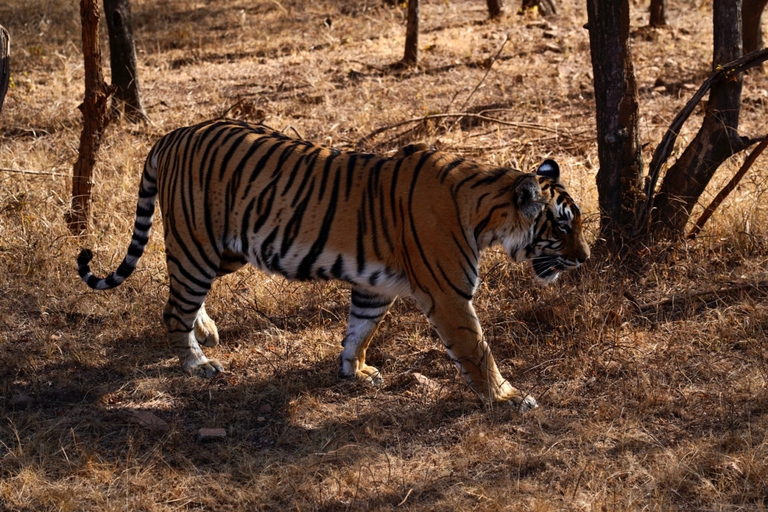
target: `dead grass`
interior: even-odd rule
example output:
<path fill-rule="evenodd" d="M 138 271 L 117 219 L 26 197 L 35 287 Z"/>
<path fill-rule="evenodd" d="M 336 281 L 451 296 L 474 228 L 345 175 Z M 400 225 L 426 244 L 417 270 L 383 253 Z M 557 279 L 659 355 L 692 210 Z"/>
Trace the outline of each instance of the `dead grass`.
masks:
<path fill-rule="evenodd" d="M 64 177 L 0 173 L 0 507 L 4 510 L 421 510 L 764 510 L 768 503 L 768 298 L 764 288 L 639 310 L 637 306 L 701 291 L 764 281 L 768 257 L 764 157 L 718 212 L 695 244 L 650 252 L 634 267 L 601 257 L 546 290 L 531 285 L 527 270 L 492 252 L 487 255 L 476 303 L 485 331 L 504 373 L 539 399 L 542 408 L 521 418 L 505 408 L 486 408 L 465 388 L 426 322 L 407 301 L 398 301 L 380 329 L 369 356 L 387 378 L 383 390 L 364 389 L 335 379 L 336 361 L 349 303 L 342 285 L 298 285 L 247 269 L 218 282 L 207 304 L 222 333 L 222 346 L 211 351 L 230 371 L 208 382 L 183 376 L 166 344 L 160 314 L 167 290 L 161 236 L 155 234 L 136 274 L 114 293 L 87 291 L 73 269 L 80 246 L 95 247 L 97 269 L 103 273 L 117 265 L 128 242 L 141 163 L 153 141 L 170 129 L 224 113 L 298 131 L 308 139 L 351 149 L 376 128 L 410 118 L 495 105 L 493 114 L 527 128 L 468 122 L 434 122 L 387 131 L 362 144 L 365 149 L 387 152 L 404 142 L 423 141 L 482 160 L 528 168 L 547 156 L 560 160 L 570 189 L 585 209 L 593 238 L 597 227 L 594 178 L 597 168 L 590 65 L 583 1 L 561 1 L 561 17 L 546 23 L 531 12 L 488 24 L 483 1 L 422 1 L 421 69 L 396 73 L 383 71 L 402 56 L 404 9 L 383 8 L 380 2 L 218 2 L 182 0 L 161 3 L 132 1 L 142 84 L 151 126 L 111 126 L 98 161 L 91 233 L 85 241 L 70 238 L 62 222 L 70 185 Z M 83 71 L 76 3 L 31 0 L 0 5 L 0 18 L 13 36 L 13 82 L 0 122 L 0 164 L 4 167 L 70 173 L 79 134 Z M 672 27 L 647 30 L 647 5 L 633 4 L 632 18 L 646 160 L 676 112 L 709 71 L 711 35 L 708 1 L 670 2 Z M 767 76 L 752 74 L 745 83 L 741 130 L 754 137 L 766 133 Z M 168 431 L 156 432 L 130 421 L 125 410 L 149 411 L 168 423 Z M 195 434 L 202 427 L 226 427 L 227 438 L 214 443 L 196 443 Z M 511 39 L 470 102 L 466 102 L 507 33 Z M 726 166 L 706 194 L 713 196 L 739 164 Z M 686 125 L 679 148 L 693 137 L 696 122 Z M 413 371 L 430 379 L 420 385 Z"/>

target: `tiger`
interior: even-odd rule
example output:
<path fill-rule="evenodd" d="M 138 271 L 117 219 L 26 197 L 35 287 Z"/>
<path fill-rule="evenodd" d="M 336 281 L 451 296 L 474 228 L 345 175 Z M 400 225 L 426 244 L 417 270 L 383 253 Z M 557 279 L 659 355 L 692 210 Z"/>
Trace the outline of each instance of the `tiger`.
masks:
<path fill-rule="evenodd" d="M 499 244 L 513 261 L 531 261 L 534 280 L 547 285 L 568 269 L 578 268 L 591 254 L 584 237 L 580 210 L 560 181 L 560 166 L 548 158 L 533 173 L 475 162 L 420 144 L 404 147 L 392 157 L 328 148 L 282 134 L 267 127 L 235 120 L 217 119 L 171 131 L 154 144 L 145 161 L 139 191 L 132 238 L 125 257 L 113 273 L 102 279 L 90 272 L 91 250 L 83 249 L 77 259 L 79 276 L 92 289 L 105 290 L 117 287 L 134 271 L 150 237 L 157 201 L 161 207 L 170 295 L 163 311 L 164 325 L 184 371 L 209 378 L 225 370 L 219 361 L 207 358 L 200 346 L 214 347 L 219 341 L 218 328 L 206 312 L 204 302 L 215 278 L 235 271 L 249 263 L 268 273 L 281 275 L 290 280 L 340 280 L 351 285 L 348 323 L 339 360 L 338 376 L 381 386 L 384 380 L 379 369 L 366 363 L 366 351 L 381 321 L 397 297 L 411 297 L 435 329 L 447 353 L 474 392 L 490 403 L 510 403 L 523 412 L 538 407 L 535 398 L 516 389 L 501 374 L 482 331 L 472 300 L 480 282 L 479 267 L 481 251 Z"/>

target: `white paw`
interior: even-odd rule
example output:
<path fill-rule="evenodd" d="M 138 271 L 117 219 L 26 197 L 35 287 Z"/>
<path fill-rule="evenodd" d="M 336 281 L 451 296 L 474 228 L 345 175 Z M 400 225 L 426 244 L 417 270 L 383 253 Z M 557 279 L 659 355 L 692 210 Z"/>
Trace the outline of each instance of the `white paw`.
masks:
<path fill-rule="evenodd" d="M 524 414 L 530 410 L 538 408 L 539 406 L 536 400 L 530 395 L 526 395 L 523 399 L 518 405 L 518 410 L 520 414 Z"/>

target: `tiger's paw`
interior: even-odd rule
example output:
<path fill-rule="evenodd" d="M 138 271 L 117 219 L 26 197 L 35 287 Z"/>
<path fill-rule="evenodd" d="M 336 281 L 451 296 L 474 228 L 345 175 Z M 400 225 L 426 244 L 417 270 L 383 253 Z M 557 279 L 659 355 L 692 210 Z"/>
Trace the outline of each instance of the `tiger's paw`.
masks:
<path fill-rule="evenodd" d="M 381 387 L 383 384 L 383 378 L 379 370 L 372 366 L 364 365 L 359 369 L 353 371 L 345 371 L 343 364 L 339 372 L 339 378 L 346 379 L 351 379 L 353 378 L 359 382 L 376 387 Z"/>
<path fill-rule="evenodd" d="M 356 372 L 356 376 L 357 380 L 363 382 L 368 385 L 376 387 L 381 387 L 383 384 L 383 378 L 380 371 L 376 368 L 372 366 L 366 365 L 361 369 Z"/>
<path fill-rule="evenodd" d="M 522 400 L 517 403 L 514 401 L 511 402 L 516 404 L 519 414 L 524 414 L 531 410 L 538 408 L 539 406 L 536 400 L 530 395 L 526 395 Z"/>
<path fill-rule="evenodd" d="M 183 362 L 183 368 L 188 374 L 204 378 L 211 378 L 224 371 L 223 366 L 217 360 L 204 357 L 201 359 L 194 359 Z"/>
<path fill-rule="evenodd" d="M 539 407 L 539 406 L 535 398 L 530 395 L 524 395 L 522 392 L 505 381 L 500 393 L 495 398 L 496 403 L 505 402 L 516 408 L 520 414 L 524 414 Z"/>
<path fill-rule="evenodd" d="M 194 335 L 198 343 L 204 346 L 211 347 L 218 345 L 219 341 L 219 336 L 217 328 L 214 322 L 207 314 L 204 308 L 201 308 L 194 323 Z"/>

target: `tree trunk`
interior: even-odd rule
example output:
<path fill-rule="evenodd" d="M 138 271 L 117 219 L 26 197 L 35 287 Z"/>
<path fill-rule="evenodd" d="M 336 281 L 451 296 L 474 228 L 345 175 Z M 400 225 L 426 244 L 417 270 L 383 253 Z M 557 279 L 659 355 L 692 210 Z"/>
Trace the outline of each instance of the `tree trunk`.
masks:
<path fill-rule="evenodd" d="M 545 17 L 555 16 L 557 14 L 557 10 L 555 0 L 522 0 L 521 6 L 521 10 L 532 9 L 530 8 L 536 7 L 538 8 L 539 14 Z"/>
<path fill-rule="evenodd" d="M 10 37 L 8 31 L 0 24 L 0 111 L 1 113 L 5 97 L 8 89 L 10 76 Z"/>
<path fill-rule="evenodd" d="M 613 246 L 619 246 L 632 230 L 638 203 L 642 198 L 641 185 L 642 164 L 641 149 L 638 130 L 638 113 L 637 88 L 632 61 L 629 34 L 629 0 L 587 0 L 589 38 L 594 78 L 599 163 L 600 167 L 597 176 L 598 199 L 601 219 L 600 226 L 601 237 Z"/>
<path fill-rule="evenodd" d="M 406 66 L 415 66 L 418 62 L 418 47 L 419 25 L 419 0 L 408 0 L 407 28 L 406 33 L 405 49 L 404 56 L 401 62 Z"/>
<path fill-rule="evenodd" d="M 487 0 L 487 4 L 489 12 L 489 16 L 492 20 L 501 16 L 503 12 L 503 0 Z"/>
<path fill-rule="evenodd" d="M 666 0 L 651 0 L 650 5 L 650 16 L 649 25 L 653 27 L 668 26 L 667 11 L 667 4 Z"/>
<path fill-rule="evenodd" d="M 763 11 L 768 3 L 768 0 L 743 0 L 742 11 L 742 19 L 743 53 L 746 54 L 759 49 L 763 48 L 763 44 L 761 24 L 761 16 Z M 756 71 L 763 71 L 765 67 L 761 65 L 755 68 Z"/>
<path fill-rule="evenodd" d="M 81 0 L 80 15 L 81 13 L 84 62 L 85 86 L 84 102 L 78 107 L 83 114 L 83 127 L 80 140 L 78 157 L 73 168 L 71 210 L 64 216 L 69 228 L 74 234 L 82 234 L 87 230 L 92 184 L 92 174 L 97 152 L 100 146 L 103 133 L 109 122 L 108 105 L 112 90 L 104 81 L 101 65 L 101 57 L 98 34 L 99 10 L 95 0 Z"/>
<path fill-rule="evenodd" d="M 732 155 L 745 148 L 746 143 L 738 134 L 738 128 L 742 83 L 742 76 L 732 80 L 718 82 L 712 87 L 701 128 L 696 136 L 673 166 L 669 168 L 656 196 L 652 216 L 652 233 L 666 237 L 678 238 L 684 235 L 685 226 L 698 199 L 719 166 Z M 741 0 L 714 0 L 713 6 L 714 38 L 713 66 L 722 65 L 740 57 L 742 52 L 741 23 Z"/>
<path fill-rule="evenodd" d="M 146 121 L 147 117 L 141 97 L 138 78 L 135 46 L 132 31 L 130 8 L 129 0 L 103 0 L 105 17 L 107 23 L 109 38 L 111 73 L 112 77 L 112 85 L 116 87 L 113 105 L 116 113 L 120 113 L 122 106 L 128 120 L 132 122 Z"/>

